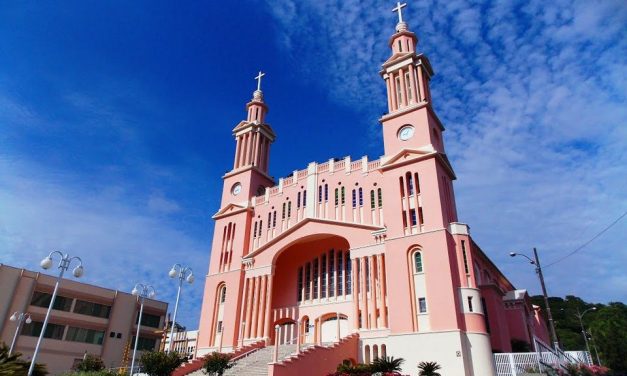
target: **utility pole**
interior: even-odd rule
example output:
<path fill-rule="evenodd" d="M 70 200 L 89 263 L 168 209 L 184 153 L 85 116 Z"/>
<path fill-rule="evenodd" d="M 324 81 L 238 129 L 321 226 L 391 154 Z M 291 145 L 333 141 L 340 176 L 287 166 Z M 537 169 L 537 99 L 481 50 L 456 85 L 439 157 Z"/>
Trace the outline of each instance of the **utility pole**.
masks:
<path fill-rule="evenodd" d="M 554 321 L 552 315 L 550 307 L 546 288 L 542 271 L 540 262 L 536 248 L 533 248 L 536 268 L 536 271 L 539 277 L 544 298 L 548 321 L 555 350 L 559 349 L 559 344 L 555 329 Z"/>

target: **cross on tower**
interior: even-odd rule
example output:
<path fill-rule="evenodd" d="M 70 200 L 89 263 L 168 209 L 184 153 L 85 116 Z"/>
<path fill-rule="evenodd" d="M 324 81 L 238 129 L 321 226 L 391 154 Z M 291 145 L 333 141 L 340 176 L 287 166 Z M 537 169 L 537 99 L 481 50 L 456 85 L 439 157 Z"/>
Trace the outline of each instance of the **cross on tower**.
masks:
<path fill-rule="evenodd" d="M 260 91 L 261 85 L 261 79 L 264 75 L 265 77 L 265 73 L 262 73 L 260 70 L 258 74 L 255 78 L 257 81 L 257 90 Z"/>
<path fill-rule="evenodd" d="M 402 16 L 402 8 L 406 7 L 407 5 L 407 3 L 403 3 L 397 2 L 397 6 L 391 11 L 396 12 L 398 12 L 399 22 L 400 23 L 404 22 L 403 21 Z"/>

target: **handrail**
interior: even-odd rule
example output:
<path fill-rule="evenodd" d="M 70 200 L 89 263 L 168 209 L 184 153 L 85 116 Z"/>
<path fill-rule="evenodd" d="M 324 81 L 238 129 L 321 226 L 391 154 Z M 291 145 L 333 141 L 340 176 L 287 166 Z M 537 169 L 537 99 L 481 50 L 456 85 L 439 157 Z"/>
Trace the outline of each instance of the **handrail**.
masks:
<path fill-rule="evenodd" d="M 256 347 L 246 352 L 234 357 L 229 360 L 231 361 L 235 361 L 240 360 L 249 356 L 253 353 L 258 351 L 264 347 Z"/>

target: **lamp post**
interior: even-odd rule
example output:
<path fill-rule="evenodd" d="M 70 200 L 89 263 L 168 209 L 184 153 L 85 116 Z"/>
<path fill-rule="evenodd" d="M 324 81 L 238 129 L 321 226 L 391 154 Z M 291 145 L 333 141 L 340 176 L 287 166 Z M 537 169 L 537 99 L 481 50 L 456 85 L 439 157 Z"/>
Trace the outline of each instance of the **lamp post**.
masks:
<path fill-rule="evenodd" d="M 593 337 L 592 332 L 591 330 L 588 334 L 591 336 L 589 338 L 592 342 L 593 348 L 594 348 L 597 361 L 598 366 L 602 366 L 602 363 L 601 363 L 598 351 L 596 344 L 596 340 Z"/>
<path fill-rule="evenodd" d="M 548 298 L 541 266 L 536 248 L 533 248 L 534 254 L 534 260 L 523 254 L 514 252 L 510 252 L 510 257 L 520 256 L 524 257 L 529 260 L 531 264 L 536 266 L 535 270 L 539 278 L 541 286 L 544 299 L 551 336 L 553 341 L 554 349 L 559 349 L 559 345 L 552 316 L 551 311 L 548 300 Z"/>
<path fill-rule="evenodd" d="M 578 306 L 576 316 L 579 320 L 581 328 L 581 330 L 586 348 L 587 351 L 590 356 L 590 359 L 592 359 L 592 355 L 591 354 L 587 336 L 585 330 L 583 322 L 583 317 L 586 313 L 590 311 L 594 311 L 598 308 L 592 307 L 587 309 L 582 313 L 580 313 Z"/>
<path fill-rule="evenodd" d="M 179 282 L 176 300 L 172 321 L 170 336 L 169 351 L 171 352 L 173 348 L 174 342 L 174 330 L 175 326 L 178 307 L 180 295 L 184 279 L 191 285 L 194 281 L 194 277 L 193 272 L 191 268 L 186 266 L 184 267 L 179 264 L 174 264 L 168 274 L 170 278 L 176 278 L 178 275 Z"/>
<path fill-rule="evenodd" d="M 14 349 L 20 330 L 24 322 L 30 324 L 32 321 L 31 317 L 29 313 L 14 312 L 10 318 L 10 321 L 17 321 L 17 325 L 15 333 L 10 347 L 8 355 L 10 356 Z"/>
<path fill-rule="evenodd" d="M 136 336 L 135 341 L 131 364 L 130 375 L 134 374 L 133 373 L 136 355 L 137 350 L 142 317 L 145 298 L 152 298 L 155 296 L 155 292 L 154 288 L 150 285 L 145 285 L 138 282 L 132 290 L 132 295 L 138 297 L 140 304 L 140 309 L 137 324 Z"/>
<path fill-rule="evenodd" d="M 41 267 L 46 270 L 50 268 L 53 264 L 53 255 L 59 255 L 61 259 L 58 264 L 59 274 L 56 280 L 52 296 L 41 330 L 31 361 L 28 373 L 28 376 L 32 376 L 34 370 L 36 358 L 49 321 L 50 314 L 54 304 L 58 290 L 60 282 L 65 272 L 69 267 L 73 260 L 78 260 L 79 264 L 73 270 L 73 274 L 77 279 L 83 275 L 84 271 L 82 264 L 82 260 L 77 256 L 72 257 L 68 254 L 64 254 L 59 251 L 53 251 L 39 263 Z"/>

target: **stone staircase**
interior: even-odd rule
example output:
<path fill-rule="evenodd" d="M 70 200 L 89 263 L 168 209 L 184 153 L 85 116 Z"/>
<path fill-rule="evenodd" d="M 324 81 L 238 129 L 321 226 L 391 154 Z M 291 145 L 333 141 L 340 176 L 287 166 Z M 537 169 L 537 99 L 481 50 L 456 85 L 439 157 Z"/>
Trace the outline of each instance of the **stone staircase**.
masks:
<path fill-rule="evenodd" d="M 272 360 L 274 346 L 268 346 L 259 349 L 240 359 L 235 362 L 235 366 L 225 372 L 223 376 L 263 376 L 268 375 L 268 365 Z M 284 359 L 292 354 L 296 352 L 296 345 L 279 345 L 278 360 Z M 188 374 L 188 376 L 206 376 L 201 369 Z"/>

